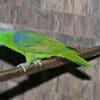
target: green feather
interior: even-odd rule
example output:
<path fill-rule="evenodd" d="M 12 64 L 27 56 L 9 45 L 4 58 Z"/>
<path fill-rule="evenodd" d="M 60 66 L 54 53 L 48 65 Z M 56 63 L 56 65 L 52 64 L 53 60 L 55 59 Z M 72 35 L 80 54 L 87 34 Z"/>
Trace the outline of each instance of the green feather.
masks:
<path fill-rule="evenodd" d="M 59 41 L 49 37 L 41 34 L 39 33 L 28 31 L 16 31 L 15 33 L 10 31 L 6 32 L 5 31 L 5 35 L 2 31 L 0 34 L 0 42 L 1 44 L 10 48 L 13 50 L 14 50 L 20 53 L 26 57 L 26 61 L 27 65 L 29 65 L 35 60 L 38 58 L 38 59 L 49 58 L 53 56 L 55 56 L 62 57 L 71 61 L 78 64 L 86 66 L 91 66 L 91 64 L 84 59 L 82 57 L 78 56 L 79 52 L 66 46 L 66 45 Z M 3 40 L 2 38 L 3 36 Z"/>

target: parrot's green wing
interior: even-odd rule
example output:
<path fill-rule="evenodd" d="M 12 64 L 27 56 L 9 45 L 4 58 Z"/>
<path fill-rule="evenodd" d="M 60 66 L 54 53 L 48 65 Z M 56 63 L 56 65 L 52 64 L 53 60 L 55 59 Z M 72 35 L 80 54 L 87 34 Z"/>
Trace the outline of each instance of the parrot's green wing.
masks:
<path fill-rule="evenodd" d="M 14 35 L 14 41 L 17 47 L 21 50 L 27 53 L 30 53 L 39 55 L 40 58 L 45 58 L 49 56 L 47 55 L 53 56 L 57 56 L 65 58 L 70 60 L 78 64 L 81 64 L 86 66 L 90 66 L 90 63 L 89 63 L 85 60 L 77 55 L 80 53 L 78 52 L 77 51 L 67 47 L 68 46 L 66 46 L 61 42 L 51 38 L 38 33 L 27 31 L 16 31 Z M 30 57 L 30 61 L 32 60 Z"/>
<path fill-rule="evenodd" d="M 42 34 L 34 32 L 28 31 L 18 31 L 15 33 L 14 40 L 14 41 L 20 50 L 21 49 L 25 51 L 25 52 L 36 53 L 34 52 L 43 53 L 49 53 L 53 52 L 52 53 L 57 51 L 60 50 L 63 52 L 64 47 L 65 48 L 68 50 L 66 51 L 70 53 L 74 54 L 72 53 L 77 54 L 79 54 L 79 52 L 66 46 L 61 42 L 51 38 Z"/>

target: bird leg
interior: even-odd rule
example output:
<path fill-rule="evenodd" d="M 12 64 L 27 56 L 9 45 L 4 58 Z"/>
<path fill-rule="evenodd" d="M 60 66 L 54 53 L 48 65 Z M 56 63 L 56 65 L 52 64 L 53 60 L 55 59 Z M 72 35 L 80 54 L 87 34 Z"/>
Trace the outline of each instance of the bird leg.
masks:
<path fill-rule="evenodd" d="M 18 65 L 17 66 L 17 67 L 21 67 L 25 73 L 27 71 L 28 65 L 32 64 L 32 62 L 35 66 L 36 65 L 42 66 L 42 62 L 41 59 L 46 58 L 50 58 L 51 56 L 52 55 L 42 54 L 36 54 L 34 55 L 30 53 L 27 53 L 25 57 L 26 57 L 26 63 L 22 63 Z"/>
<path fill-rule="evenodd" d="M 36 60 L 32 63 L 35 65 L 40 65 L 41 66 L 42 65 L 42 61 L 39 59 Z"/>
<path fill-rule="evenodd" d="M 25 73 L 26 71 L 26 70 L 28 67 L 26 63 L 19 63 L 21 64 L 17 65 L 17 67 L 21 67 Z"/>

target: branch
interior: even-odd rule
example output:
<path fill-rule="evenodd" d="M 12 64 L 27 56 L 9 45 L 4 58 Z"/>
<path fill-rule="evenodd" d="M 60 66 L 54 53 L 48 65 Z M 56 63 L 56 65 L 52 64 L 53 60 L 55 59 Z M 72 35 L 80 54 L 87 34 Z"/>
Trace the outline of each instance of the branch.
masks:
<path fill-rule="evenodd" d="M 60 59 L 57 57 L 53 57 L 55 58 L 47 59 L 48 60 L 43 60 L 43 62 L 41 63 L 43 63 L 41 67 L 39 66 L 33 65 L 35 64 L 30 65 L 27 69 L 27 72 L 23 72 L 22 68 L 15 68 L 3 71 L 0 72 L 0 82 L 5 81 L 11 79 L 15 77 L 18 77 L 24 75 L 28 75 L 37 73 L 44 70 L 55 68 L 66 64 L 66 65 L 72 63 L 72 62 L 66 60 L 66 63 L 63 59 L 62 61 L 60 57 Z M 98 46 L 96 47 L 90 48 L 83 51 L 81 51 L 80 56 L 82 56 L 84 58 L 88 59 L 98 56 L 100 56 L 100 46 Z"/>

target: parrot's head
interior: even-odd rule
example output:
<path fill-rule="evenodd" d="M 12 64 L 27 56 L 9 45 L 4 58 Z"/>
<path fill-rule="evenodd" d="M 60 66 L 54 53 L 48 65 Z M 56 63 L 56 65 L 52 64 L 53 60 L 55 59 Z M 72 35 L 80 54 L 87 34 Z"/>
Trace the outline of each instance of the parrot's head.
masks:
<path fill-rule="evenodd" d="M 7 29 L 8 30 L 4 29 L 0 29 L 0 45 L 4 45 L 5 44 L 9 41 L 10 41 L 10 40 L 12 36 L 12 31 Z"/>

